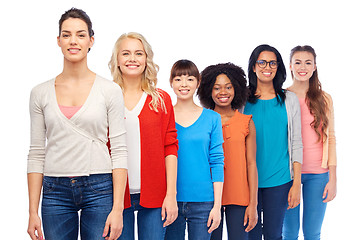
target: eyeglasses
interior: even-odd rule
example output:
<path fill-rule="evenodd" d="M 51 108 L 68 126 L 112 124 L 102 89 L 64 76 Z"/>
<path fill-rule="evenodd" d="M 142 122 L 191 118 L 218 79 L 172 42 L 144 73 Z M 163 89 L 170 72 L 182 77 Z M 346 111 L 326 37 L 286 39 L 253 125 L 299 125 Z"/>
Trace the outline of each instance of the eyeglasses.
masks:
<path fill-rule="evenodd" d="M 277 68 L 278 66 L 278 62 L 273 60 L 268 62 L 269 61 L 263 60 L 260 60 L 256 61 L 256 62 L 260 68 L 266 68 L 267 64 L 269 64 L 269 67 L 273 69 Z"/>

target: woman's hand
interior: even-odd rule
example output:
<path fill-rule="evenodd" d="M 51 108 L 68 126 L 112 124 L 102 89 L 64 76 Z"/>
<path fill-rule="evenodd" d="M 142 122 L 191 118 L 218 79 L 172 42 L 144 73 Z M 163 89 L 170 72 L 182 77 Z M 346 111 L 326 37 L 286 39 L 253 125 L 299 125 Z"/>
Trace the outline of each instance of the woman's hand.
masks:
<path fill-rule="evenodd" d="M 336 196 L 337 188 L 336 184 L 337 186 L 335 179 L 334 181 L 330 180 L 326 185 L 324 189 L 323 196 L 323 202 L 326 203 L 332 201 Z"/>
<path fill-rule="evenodd" d="M 210 233 L 219 227 L 221 220 L 221 207 L 213 207 L 210 212 L 207 224 L 207 227 L 209 227 L 208 232 L 209 233 Z"/>
<path fill-rule="evenodd" d="M 253 206 L 249 205 L 246 209 L 244 219 L 244 225 L 245 227 L 247 223 L 248 224 L 247 228 L 244 230 L 247 232 L 251 231 L 256 225 L 258 220 L 257 206 Z"/>
<path fill-rule="evenodd" d="M 29 219 L 28 229 L 27 231 L 30 236 L 32 240 L 43 240 L 43 234 L 41 228 L 41 222 L 40 217 L 36 214 L 30 214 Z"/>
<path fill-rule="evenodd" d="M 163 227 L 165 227 L 169 225 L 175 221 L 178 215 L 178 208 L 175 194 L 174 196 L 166 195 L 166 196 L 163 202 L 161 214 L 162 220 L 163 222 L 166 218 L 166 220 L 163 225 Z"/>
<path fill-rule="evenodd" d="M 290 189 L 289 191 L 288 198 L 288 208 L 286 209 L 289 209 L 297 207 L 300 203 L 301 188 L 301 184 L 298 184 L 294 183 Z"/>
<path fill-rule="evenodd" d="M 123 226 L 123 211 L 121 210 L 112 210 L 108 216 L 106 221 L 104 230 L 103 234 L 103 238 L 104 236 L 106 240 L 117 240 L 120 236 L 122 232 Z M 109 231 L 110 229 L 110 234 L 108 237 Z"/>

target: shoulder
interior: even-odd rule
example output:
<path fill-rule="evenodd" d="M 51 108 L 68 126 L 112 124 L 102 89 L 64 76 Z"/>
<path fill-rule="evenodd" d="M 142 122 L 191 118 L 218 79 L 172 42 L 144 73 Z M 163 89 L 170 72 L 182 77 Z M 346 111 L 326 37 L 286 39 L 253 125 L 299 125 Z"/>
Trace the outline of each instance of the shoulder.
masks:
<path fill-rule="evenodd" d="M 156 90 L 160 96 L 165 100 L 163 101 L 171 100 L 171 98 L 169 94 L 164 90 L 159 88 L 156 88 Z"/>
<path fill-rule="evenodd" d="M 220 122 L 221 125 L 221 115 L 218 113 L 210 109 L 203 108 L 203 113 L 206 120 L 211 120 L 213 122 Z"/>
<path fill-rule="evenodd" d="M 113 93 L 114 94 L 121 94 L 122 96 L 122 91 L 120 86 L 114 82 L 107 79 L 99 75 L 96 75 L 96 80 L 98 84 L 99 87 L 104 91 L 105 95 Z"/>
<path fill-rule="evenodd" d="M 42 96 L 51 92 L 50 90 L 52 85 L 52 83 L 53 85 L 55 80 L 54 78 L 52 79 L 47 81 L 39 84 L 32 88 L 31 93 L 31 97 L 38 97 Z"/>
<path fill-rule="evenodd" d="M 212 117 L 216 118 L 220 117 L 221 119 L 221 115 L 213 110 L 205 108 L 203 108 L 203 110 L 204 114 L 205 114 Z"/>
<path fill-rule="evenodd" d="M 300 105 L 299 100 L 296 94 L 295 93 L 288 90 L 286 90 L 285 94 L 286 96 L 285 100 L 285 104 L 293 106 L 296 105 L 294 106 Z"/>
<path fill-rule="evenodd" d="M 290 98 L 288 99 L 294 101 L 298 99 L 295 93 L 291 91 L 287 90 L 285 92 L 286 98 Z"/>
<path fill-rule="evenodd" d="M 237 115 L 239 119 L 243 121 L 247 122 L 251 121 L 249 120 L 252 119 L 252 115 L 244 114 L 237 111 L 235 114 L 236 114 L 236 117 Z"/>
<path fill-rule="evenodd" d="M 112 89 L 116 89 L 120 88 L 120 86 L 114 82 L 107 79 L 99 75 L 96 75 L 96 80 L 98 83 L 100 85 L 105 88 Z"/>
<path fill-rule="evenodd" d="M 324 91 L 323 90 L 323 94 L 325 98 L 325 99 L 328 103 L 332 105 L 333 100 L 332 99 L 331 95 L 328 93 Z"/>

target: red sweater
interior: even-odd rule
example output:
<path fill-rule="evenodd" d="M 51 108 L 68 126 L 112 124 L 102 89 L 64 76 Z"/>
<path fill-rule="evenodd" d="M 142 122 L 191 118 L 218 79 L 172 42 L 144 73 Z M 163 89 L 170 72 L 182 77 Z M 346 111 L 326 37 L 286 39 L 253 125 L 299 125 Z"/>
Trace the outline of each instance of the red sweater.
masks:
<path fill-rule="evenodd" d="M 158 91 L 163 97 L 167 113 L 158 106 L 158 113 L 150 109 L 149 104 L 152 99 L 150 95 L 148 95 L 143 108 L 139 115 L 141 150 L 141 190 L 140 205 L 149 208 L 158 208 L 162 206 L 166 193 L 166 182 L 165 157 L 169 155 L 173 155 L 177 156 L 178 144 L 174 113 L 170 96 L 164 91 L 158 88 Z M 129 187 L 127 183 L 126 189 L 124 207 L 126 208 L 131 206 L 130 200 Z"/>

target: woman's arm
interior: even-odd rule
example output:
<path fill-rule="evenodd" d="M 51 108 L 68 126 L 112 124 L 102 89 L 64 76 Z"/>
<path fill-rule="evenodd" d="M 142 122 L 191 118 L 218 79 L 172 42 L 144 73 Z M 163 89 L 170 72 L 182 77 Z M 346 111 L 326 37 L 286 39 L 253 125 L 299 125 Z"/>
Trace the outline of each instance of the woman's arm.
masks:
<path fill-rule="evenodd" d="M 212 209 L 211 210 L 208 218 L 207 227 L 209 227 L 208 232 L 210 233 L 216 229 L 217 229 L 220 224 L 221 220 L 221 210 L 222 202 L 221 204 L 223 186 L 223 182 L 213 182 L 214 194 L 214 204 Z"/>
<path fill-rule="evenodd" d="M 112 171 L 113 185 L 113 206 L 112 210 L 108 216 L 106 221 L 104 230 L 103 237 L 108 240 L 115 240 L 119 238 L 122 232 L 123 224 L 124 197 L 127 178 L 127 170 L 125 169 L 119 168 Z M 110 229 L 110 236 L 106 237 L 108 233 Z"/>
<path fill-rule="evenodd" d="M 166 175 L 166 180 L 167 188 L 166 195 L 163 202 L 161 214 L 163 222 L 166 218 L 166 220 L 163 225 L 165 227 L 169 225 L 176 220 L 178 214 L 178 210 L 176 196 L 177 191 L 176 191 L 177 169 L 177 157 L 174 155 L 169 155 L 165 157 Z"/>
<path fill-rule="evenodd" d="M 292 140 L 291 145 L 292 153 L 291 160 L 293 172 L 293 184 L 289 191 L 288 198 L 288 209 L 293 208 L 299 205 L 300 201 L 301 190 L 301 167 L 303 159 L 303 149 L 301 131 L 301 113 L 299 101 L 295 94 L 293 94 L 294 98 L 293 105 L 292 127 Z"/>
<path fill-rule="evenodd" d="M 293 165 L 293 171 L 294 175 L 292 187 L 290 188 L 288 196 L 288 209 L 297 207 L 298 206 L 300 202 L 301 188 L 301 164 L 298 162 L 294 162 Z"/>
<path fill-rule="evenodd" d="M 214 230 L 218 228 L 221 220 L 221 204 L 223 187 L 224 175 L 224 156 L 222 144 L 223 144 L 223 139 L 221 119 L 220 115 L 216 113 L 213 123 L 213 128 L 210 136 L 209 157 L 209 161 L 212 177 L 214 192 L 214 204 L 212 209 L 210 212 L 207 224 L 208 228 L 209 226 L 208 232 L 210 233 Z"/>
<path fill-rule="evenodd" d="M 41 173 L 28 173 L 28 182 L 29 204 L 29 220 L 28 229 L 27 231 L 31 238 L 33 240 L 43 239 L 43 234 L 41 228 L 41 220 L 39 216 L 38 215 L 38 211 L 40 199 L 41 190 L 42 188 L 43 174 Z"/>
<path fill-rule="evenodd" d="M 336 166 L 329 166 L 329 181 L 326 185 L 323 194 L 323 202 L 326 203 L 331 201 L 336 197 L 337 187 L 337 181 L 336 170 Z"/>
<path fill-rule="evenodd" d="M 249 133 L 246 139 L 246 153 L 247 171 L 249 187 L 250 195 L 250 199 L 249 204 L 246 209 L 244 219 L 244 226 L 248 224 L 247 228 L 245 229 L 246 233 L 253 229 L 256 225 L 258 220 L 257 205 L 258 195 L 257 197 L 258 191 L 258 175 L 256 163 L 256 131 L 254 123 L 252 119 L 250 119 L 249 126 Z"/>
<path fill-rule="evenodd" d="M 32 240 L 43 239 L 43 234 L 41 228 L 41 220 L 38 215 L 38 211 L 39 205 L 42 186 L 43 177 L 43 173 L 45 158 L 45 150 L 46 132 L 45 119 L 44 114 L 42 110 L 41 97 L 42 89 L 42 85 L 34 88 L 31 92 L 29 104 L 30 117 L 31 121 L 30 140 L 30 147 L 27 166 L 28 178 L 29 209 L 29 216 L 28 233 Z"/>
<path fill-rule="evenodd" d="M 103 233 L 103 237 L 108 240 L 114 240 L 119 238 L 122 232 L 123 224 L 123 220 L 124 198 L 127 179 L 127 154 L 126 135 L 124 115 L 124 104 L 122 92 L 119 86 L 113 83 L 106 97 L 108 98 L 107 103 L 107 110 L 108 126 L 110 145 L 111 158 L 112 162 L 113 196 L 113 207 L 107 218 Z M 110 229 L 110 235 L 108 235 Z"/>
<path fill-rule="evenodd" d="M 336 168 L 337 163 L 336 150 L 335 124 L 334 123 L 334 113 L 333 102 L 331 96 L 328 94 L 326 94 L 327 99 L 329 107 L 329 112 L 328 117 L 329 123 L 328 130 L 329 128 L 327 139 L 328 137 L 328 157 L 329 177 L 329 181 L 326 186 L 324 190 L 323 196 L 324 202 L 329 202 L 333 200 L 336 196 L 337 188 L 337 180 Z"/>

